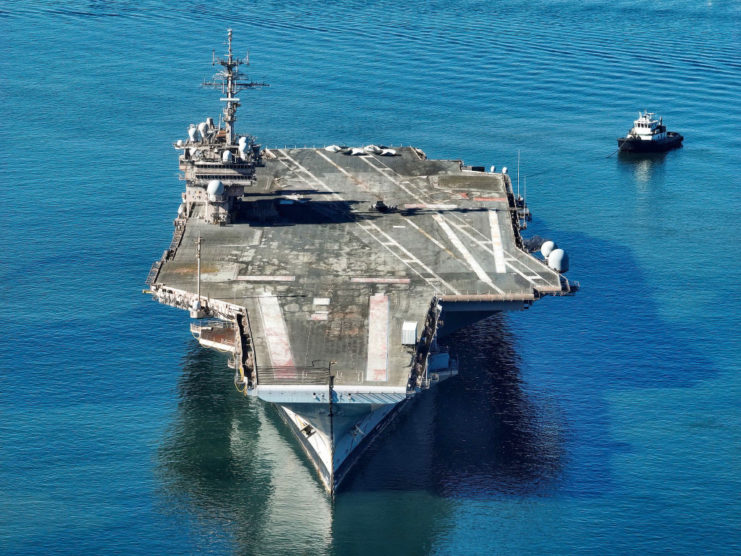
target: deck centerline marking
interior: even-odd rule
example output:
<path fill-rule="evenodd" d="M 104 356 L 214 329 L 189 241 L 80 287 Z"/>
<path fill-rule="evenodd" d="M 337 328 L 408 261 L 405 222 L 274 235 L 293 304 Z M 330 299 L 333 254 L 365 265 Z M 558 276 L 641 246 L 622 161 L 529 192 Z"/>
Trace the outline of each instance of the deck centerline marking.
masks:
<path fill-rule="evenodd" d="M 532 268 L 519 258 L 515 256 L 510 252 L 503 249 L 505 256 L 505 264 L 515 272 L 530 282 L 535 286 L 534 282 L 530 279 L 519 269 L 514 266 L 513 262 L 525 267 L 528 272 L 537 274 L 539 280 L 547 281 L 547 278 L 540 274 L 537 269 Z M 481 232 L 477 228 L 472 227 L 473 232 L 482 238 L 481 240 L 477 240 L 469 231 L 459 228 L 458 229 L 470 239 L 479 245 L 489 253 L 494 254 L 494 251 L 488 247 L 490 240 Z M 460 220 L 457 215 L 450 215 L 451 218 L 458 219 Z M 506 256 L 511 259 L 507 261 Z"/>
<path fill-rule="evenodd" d="M 446 234 L 451 242 L 462 255 L 470 267 L 482 282 L 501 293 L 505 292 L 495 285 L 489 276 L 475 259 L 440 213 L 433 215 L 433 218 Z"/>
<path fill-rule="evenodd" d="M 533 268 L 517 257 L 512 258 L 520 265 L 524 267 L 531 273 L 537 274 L 539 279 L 546 282 L 548 279 L 538 272 L 538 270 Z M 386 169 L 400 178 L 403 179 L 403 177 L 379 159 L 375 157 L 372 157 L 374 161 Z M 455 214 L 449 215 L 464 226 L 470 226 L 470 224 L 468 223 L 459 216 Z M 532 283 L 532 280 L 528 279 L 522 272 L 511 264 L 506 264 L 514 271 Z M 490 240 L 477 229 L 471 226 L 475 233 L 481 236 L 483 240 L 488 242 Z M 380 169 L 369 163 L 369 161 L 364 159 L 364 161 L 381 172 Z M 389 177 L 393 181 L 401 186 L 401 183 Z M 509 255 L 509 252 L 503 249 L 504 252 Z M 405 183 L 411 183 L 407 180 L 404 180 Z M 383 171 L 381 175 L 386 175 Z M 475 239 L 468 234 L 471 239 Z M 419 197 L 414 197 L 419 200 Z"/>
<path fill-rule="evenodd" d="M 496 272 L 499 273 L 506 273 L 506 268 L 504 260 L 504 254 L 500 229 L 496 211 L 488 210 L 488 216 L 491 233 L 491 242 L 494 255 Z"/>
<path fill-rule="evenodd" d="M 436 239 L 415 223 L 409 218 L 404 217 L 407 222 L 420 233 L 428 239 L 440 249 L 445 251 L 450 255 L 455 257 L 454 253 Z"/>
<path fill-rule="evenodd" d="M 392 177 L 388 176 L 382 169 L 371 163 L 368 157 L 362 157 L 361 160 L 369 166 L 374 169 L 383 176 L 394 183 L 408 194 L 417 200 L 421 203 L 426 204 L 425 200 L 421 197 L 412 192 L 405 186 L 400 182 Z M 374 157 L 373 160 L 377 160 Z"/>
<path fill-rule="evenodd" d="M 475 233 L 481 236 L 483 240 L 488 242 L 491 238 L 488 238 L 477 229 L 464 220 L 459 216 L 455 214 L 451 214 L 450 216 L 459 222 L 461 227 L 469 227 L 473 229 Z M 526 268 L 529 272 L 538 274 L 539 280 L 547 281 L 547 279 L 540 274 L 534 269 L 516 257 L 513 257 L 516 262 Z M 374 157 L 373 160 L 388 170 L 388 172 L 393 173 L 401 178 L 403 177 L 396 172 L 382 161 Z M 526 277 L 525 274 L 511 264 L 508 264 L 512 270 L 519 274 L 524 278 L 534 284 L 531 280 Z M 367 159 L 363 160 L 372 167 L 376 168 L 383 175 L 387 177 L 380 169 L 370 163 Z M 476 241 L 471 235 L 464 230 L 461 230 L 473 240 Z M 401 186 L 401 183 L 389 177 L 393 181 Z M 415 196 L 416 199 L 423 201 L 420 197 Z M 410 183 L 406 179 L 405 183 Z M 492 254 L 496 255 L 492 249 Z M 502 248 L 504 252 L 508 253 Z"/>
<path fill-rule="evenodd" d="M 338 165 L 323 153 L 315 149 L 315 152 L 324 159 L 357 184 L 360 189 L 370 193 L 370 186 L 360 179 L 347 171 Z"/>
<path fill-rule="evenodd" d="M 457 295 L 459 291 L 433 271 L 426 265 L 420 261 L 417 257 L 400 244 L 396 243 L 397 247 L 411 260 L 416 264 L 423 268 L 425 272 L 433 277 L 448 288 Z M 392 240 L 382 229 L 373 223 L 368 223 L 369 227 L 373 228 L 377 232 Z M 425 277 L 415 269 L 414 269 L 407 263 L 406 263 L 412 270 L 429 283 L 429 279 Z M 384 244 L 368 229 L 365 230 L 367 232 L 382 245 Z M 394 253 L 403 263 L 405 261 L 400 256 Z M 388 250 L 393 253 L 388 246 L 384 246 Z M 436 287 L 436 284 L 429 284 L 432 285 Z"/>

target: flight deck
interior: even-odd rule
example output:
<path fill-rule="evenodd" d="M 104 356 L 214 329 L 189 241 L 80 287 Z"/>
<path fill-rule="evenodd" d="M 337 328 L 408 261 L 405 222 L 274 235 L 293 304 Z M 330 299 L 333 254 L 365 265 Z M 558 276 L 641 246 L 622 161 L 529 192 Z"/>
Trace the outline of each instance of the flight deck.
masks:
<path fill-rule="evenodd" d="M 394 154 L 351 154 L 324 149 L 266 149 L 251 186 L 245 187 L 233 223 L 217 226 L 205 223 L 198 213 L 204 206 L 193 206 L 178 246 L 158 272 L 157 286 L 193 293 L 197 280 L 197 242 L 200 237 L 200 295 L 203 306 L 216 299 L 244 308 L 249 317 L 258 383 L 302 381 L 303 371 L 333 362 L 337 384 L 406 386 L 411 366 L 408 350 L 401 349 L 403 323 L 415 322 L 422 326 L 433 296 L 446 305 L 510 303 L 525 305 L 544 294 L 561 294 L 569 287 L 561 275 L 523 249 L 518 229 L 519 216 L 508 174 L 469 170 L 458 160 L 430 160 L 417 148 L 384 149 Z M 229 174 L 222 171 L 219 177 L 228 181 Z"/>

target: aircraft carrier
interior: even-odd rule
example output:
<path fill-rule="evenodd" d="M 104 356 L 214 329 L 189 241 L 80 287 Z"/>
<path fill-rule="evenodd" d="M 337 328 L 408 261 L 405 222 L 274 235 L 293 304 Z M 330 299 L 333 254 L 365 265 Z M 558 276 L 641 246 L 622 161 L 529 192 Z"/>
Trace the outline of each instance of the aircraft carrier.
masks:
<path fill-rule="evenodd" d="M 562 275 L 568 265 L 565 253 L 547 241 L 538 257 L 526 249 L 520 234 L 530 215 L 523 199 L 514 191 L 508 172 L 467 166 L 461 160 L 431 160 L 418 148 L 375 145 L 310 148 L 263 148 L 250 136 L 235 133 L 238 92 L 266 85 L 250 81 L 239 69 L 248 62 L 233 55 L 230 29 L 226 56 L 212 58 L 220 69 L 207 85 L 220 88 L 225 106 L 219 118 L 190 125 L 187 138 L 175 142 L 184 189 L 171 244 L 150 270 L 147 293 L 159 302 L 190 311 L 191 330 L 203 346 L 228 351 L 239 391 L 275 404 L 314 465 L 328 492 L 332 495 L 367 446 L 411 398 L 458 372 L 455 357 L 436 342 L 439 337 L 500 311 L 525 309 L 543 295 L 570 295 L 577 288 Z"/>

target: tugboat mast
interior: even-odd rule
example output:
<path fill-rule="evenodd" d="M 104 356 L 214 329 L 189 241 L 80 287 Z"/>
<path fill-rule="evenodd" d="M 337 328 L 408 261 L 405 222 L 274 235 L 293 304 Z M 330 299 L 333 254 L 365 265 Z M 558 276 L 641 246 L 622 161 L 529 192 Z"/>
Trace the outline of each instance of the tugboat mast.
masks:
<path fill-rule="evenodd" d="M 223 112 L 226 134 L 226 146 L 234 145 L 236 141 L 234 126 L 236 119 L 236 111 L 240 105 L 240 99 L 235 96 L 238 92 L 246 89 L 266 86 L 270 86 L 263 82 L 251 82 L 248 77 L 239 72 L 239 65 L 249 65 L 249 58 L 242 59 L 234 57 L 232 47 L 232 29 L 228 29 L 228 50 L 226 58 L 217 58 L 213 51 L 212 65 L 220 64 L 224 69 L 215 74 L 212 81 L 203 83 L 204 86 L 221 88 L 223 94 L 227 95 L 219 100 L 226 103 Z"/>

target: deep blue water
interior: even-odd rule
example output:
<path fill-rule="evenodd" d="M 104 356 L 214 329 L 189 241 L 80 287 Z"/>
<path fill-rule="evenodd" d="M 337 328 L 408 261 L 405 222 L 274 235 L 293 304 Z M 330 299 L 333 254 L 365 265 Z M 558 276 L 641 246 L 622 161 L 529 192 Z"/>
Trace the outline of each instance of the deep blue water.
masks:
<path fill-rule="evenodd" d="M 0 553 L 330 553 L 334 554 L 645 553 L 741 553 L 741 316 L 738 242 L 741 201 L 741 7 L 737 1 L 593 1 L 307 2 L 22 2 L 5 0 L 0 6 L 1 75 L 0 186 L 1 286 L 5 325 L 0 344 Z M 150 265 L 169 243 L 180 192 L 173 141 L 184 136 L 188 124 L 219 113 L 217 96 L 197 85 L 210 74 L 211 49 L 220 50 L 229 25 L 239 51 L 250 49 L 252 78 L 269 81 L 270 88 L 247 92 L 238 127 L 268 145 L 414 144 L 433 157 L 514 168 L 519 150 L 534 220 L 528 232 L 556 239 L 571 254 L 571 277 L 582 283 L 577 297 L 540 300 L 528 311 L 486 321 L 450 339 L 461 358 L 461 375 L 417 400 L 369 454 L 333 507 L 272 407 L 237 394 L 223 356 L 202 350 L 189 335 L 187 314 L 156 304 L 140 293 Z M 654 158 L 621 158 L 612 153 L 639 109 L 653 109 L 686 138 L 683 149 Z"/>

